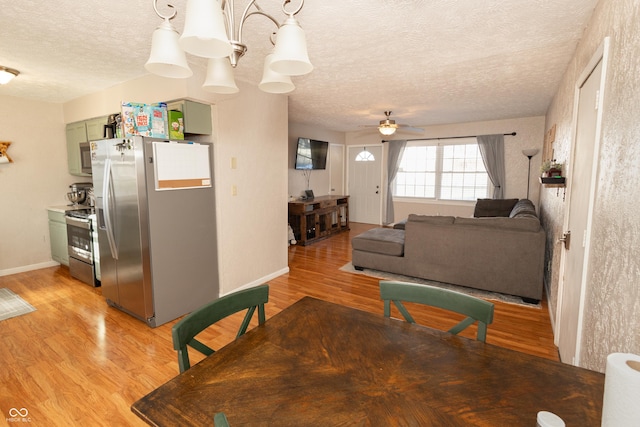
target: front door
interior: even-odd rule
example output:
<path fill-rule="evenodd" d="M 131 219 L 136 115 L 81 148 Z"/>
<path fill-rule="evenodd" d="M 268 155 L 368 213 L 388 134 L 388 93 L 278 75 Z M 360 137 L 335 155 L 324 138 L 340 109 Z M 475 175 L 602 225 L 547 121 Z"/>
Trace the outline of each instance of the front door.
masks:
<path fill-rule="evenodd" d="M 350 198 L 349 203 L 350 212 L 349 213 L 350 221 L 380 225 L 382 220 L 382 146 L 348 146 L 348 153 L 349 182 L 348 186 Z"/>
<path fill-rule="evenodd" d="M 579 89 L 577 109 L 576 134 L 573 143 L 573 153 L 570 170 L 570 178 L 568 216 L 565 221 L 565 237 L 558 305 L 558 344 L 561 361 L 568 364 L 579 365 L 580 342 L 584 304 L 584 294 L 586 281 L 591 219 L 595 184 L 594 177 L 597 171 L 598 135 L 602 102 L 600 98 L 603 66 L 602 56 L 598 56 L 595 68 L 588 67 L 585 71 L 586 77 Z"/>

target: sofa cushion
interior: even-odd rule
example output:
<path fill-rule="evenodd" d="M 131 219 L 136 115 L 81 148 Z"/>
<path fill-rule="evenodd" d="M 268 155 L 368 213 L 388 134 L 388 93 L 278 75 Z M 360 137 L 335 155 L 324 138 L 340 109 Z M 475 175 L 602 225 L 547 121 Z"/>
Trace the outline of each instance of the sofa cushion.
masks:
<path fill-rule="evenodd" d="M 474 217 L 508 217 L 517 203 L 519 199 L 477 199 L 474 211 Z"/>
<path fill-rule="evenodd" d="M 396 229 L 386 228 L 374 228 L 360 234 L 352 239 L 352 249 L 357 250 L 382 254 L 393 256 L 403 256 L 404 252 L 405 231 Z"/>
<path fill-rule="evenodd" d="M 426 215 L 410 214 L 408 218 L 408 222 L 418 222 L 439 225 L 449 225 L 454 223 L 455 218 L 452 216 L 432 216 Z"/>
<path fill-rule="evenodd" d="M 540 229 L 540 223 L 537 217 L 531 218 L 524 217 L 522 218 L 487 217 L 481 218 L 475 218 L 457 217 L 455 220 L 455 225 L 481 227 L 489 227 L 498 229 L 522 231 L 530 231 L 535 232 Z"/>
<path fill-rule="evenodd" d="M 520 199 L 515 205 L 509 215 L 510 218 L 523 217 L 533 217 L 537 218 L 535 207 L 531 201 L 527 199 Z"/>
<path fill-rule="evenodd" d="M 406 218 L 394 224 L 393 227 L 395 229 L 404 230 L 408 219 Z"/>

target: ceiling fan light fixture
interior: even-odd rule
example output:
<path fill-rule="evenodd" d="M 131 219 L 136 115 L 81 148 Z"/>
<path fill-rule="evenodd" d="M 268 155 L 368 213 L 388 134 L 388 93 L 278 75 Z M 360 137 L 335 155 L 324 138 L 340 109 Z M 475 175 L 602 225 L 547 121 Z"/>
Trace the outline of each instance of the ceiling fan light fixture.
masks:
<path fill-rule="evenodd" d="M 379 127 L 378 125 L 378 130 L 382 135 L 387 136 L 394 135 L 392 134 L 396 133 L 397 125 L 380 125 Z"/>
<path fill-rule="evenodd" d="M 391 116 L 392 111 L 386 111 L 384 112 L 386 119 L 379 122 L 378 130 L 382 135 L 387 136 L 393 135 L 396 131 L 398 127 L 394 120 L 390 119 L 390 114 Z"/>
<path fill-rule="evenodd" d="M 0 84 L 4 85 L 8 83 L 14 78 L 20 74 L 17 70 L 10 68 L 2 66 L 0 66 Z"/>

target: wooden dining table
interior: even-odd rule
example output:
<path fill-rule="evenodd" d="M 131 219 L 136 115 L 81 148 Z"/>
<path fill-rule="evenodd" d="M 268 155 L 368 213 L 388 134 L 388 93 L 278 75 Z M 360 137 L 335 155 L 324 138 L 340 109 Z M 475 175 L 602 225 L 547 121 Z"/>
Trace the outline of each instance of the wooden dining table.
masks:
<path fill-rule="evenodd" d="M 157 426 L 212 426 L 215 412 L 224 412 L 231 426 L 535 426 L 537 411 L 553 412 L 564 420 L 567 426 L 600 426 L 604 383 L 603 374 L 487 344 L 384 316 L 375 314 L 309 297 L 305 297 L 134 403 L 131 410 L 149 424 Z"/>

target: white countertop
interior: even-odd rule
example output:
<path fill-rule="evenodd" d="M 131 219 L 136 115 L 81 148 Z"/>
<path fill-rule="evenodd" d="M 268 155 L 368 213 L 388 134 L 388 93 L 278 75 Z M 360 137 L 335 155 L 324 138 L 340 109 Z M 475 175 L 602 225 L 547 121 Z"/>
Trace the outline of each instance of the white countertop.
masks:
<path fill-rule="evenodd" d="M 51 206 L 47 207 L 47 210 L 52 211 L 54 211 L 64 213 L 65 211 L 81 209 L 86 209 L 90 207 L 86 205 L 79 205 L 75 206 L 71 205 L 58 205 L 56 206 Z"/>

